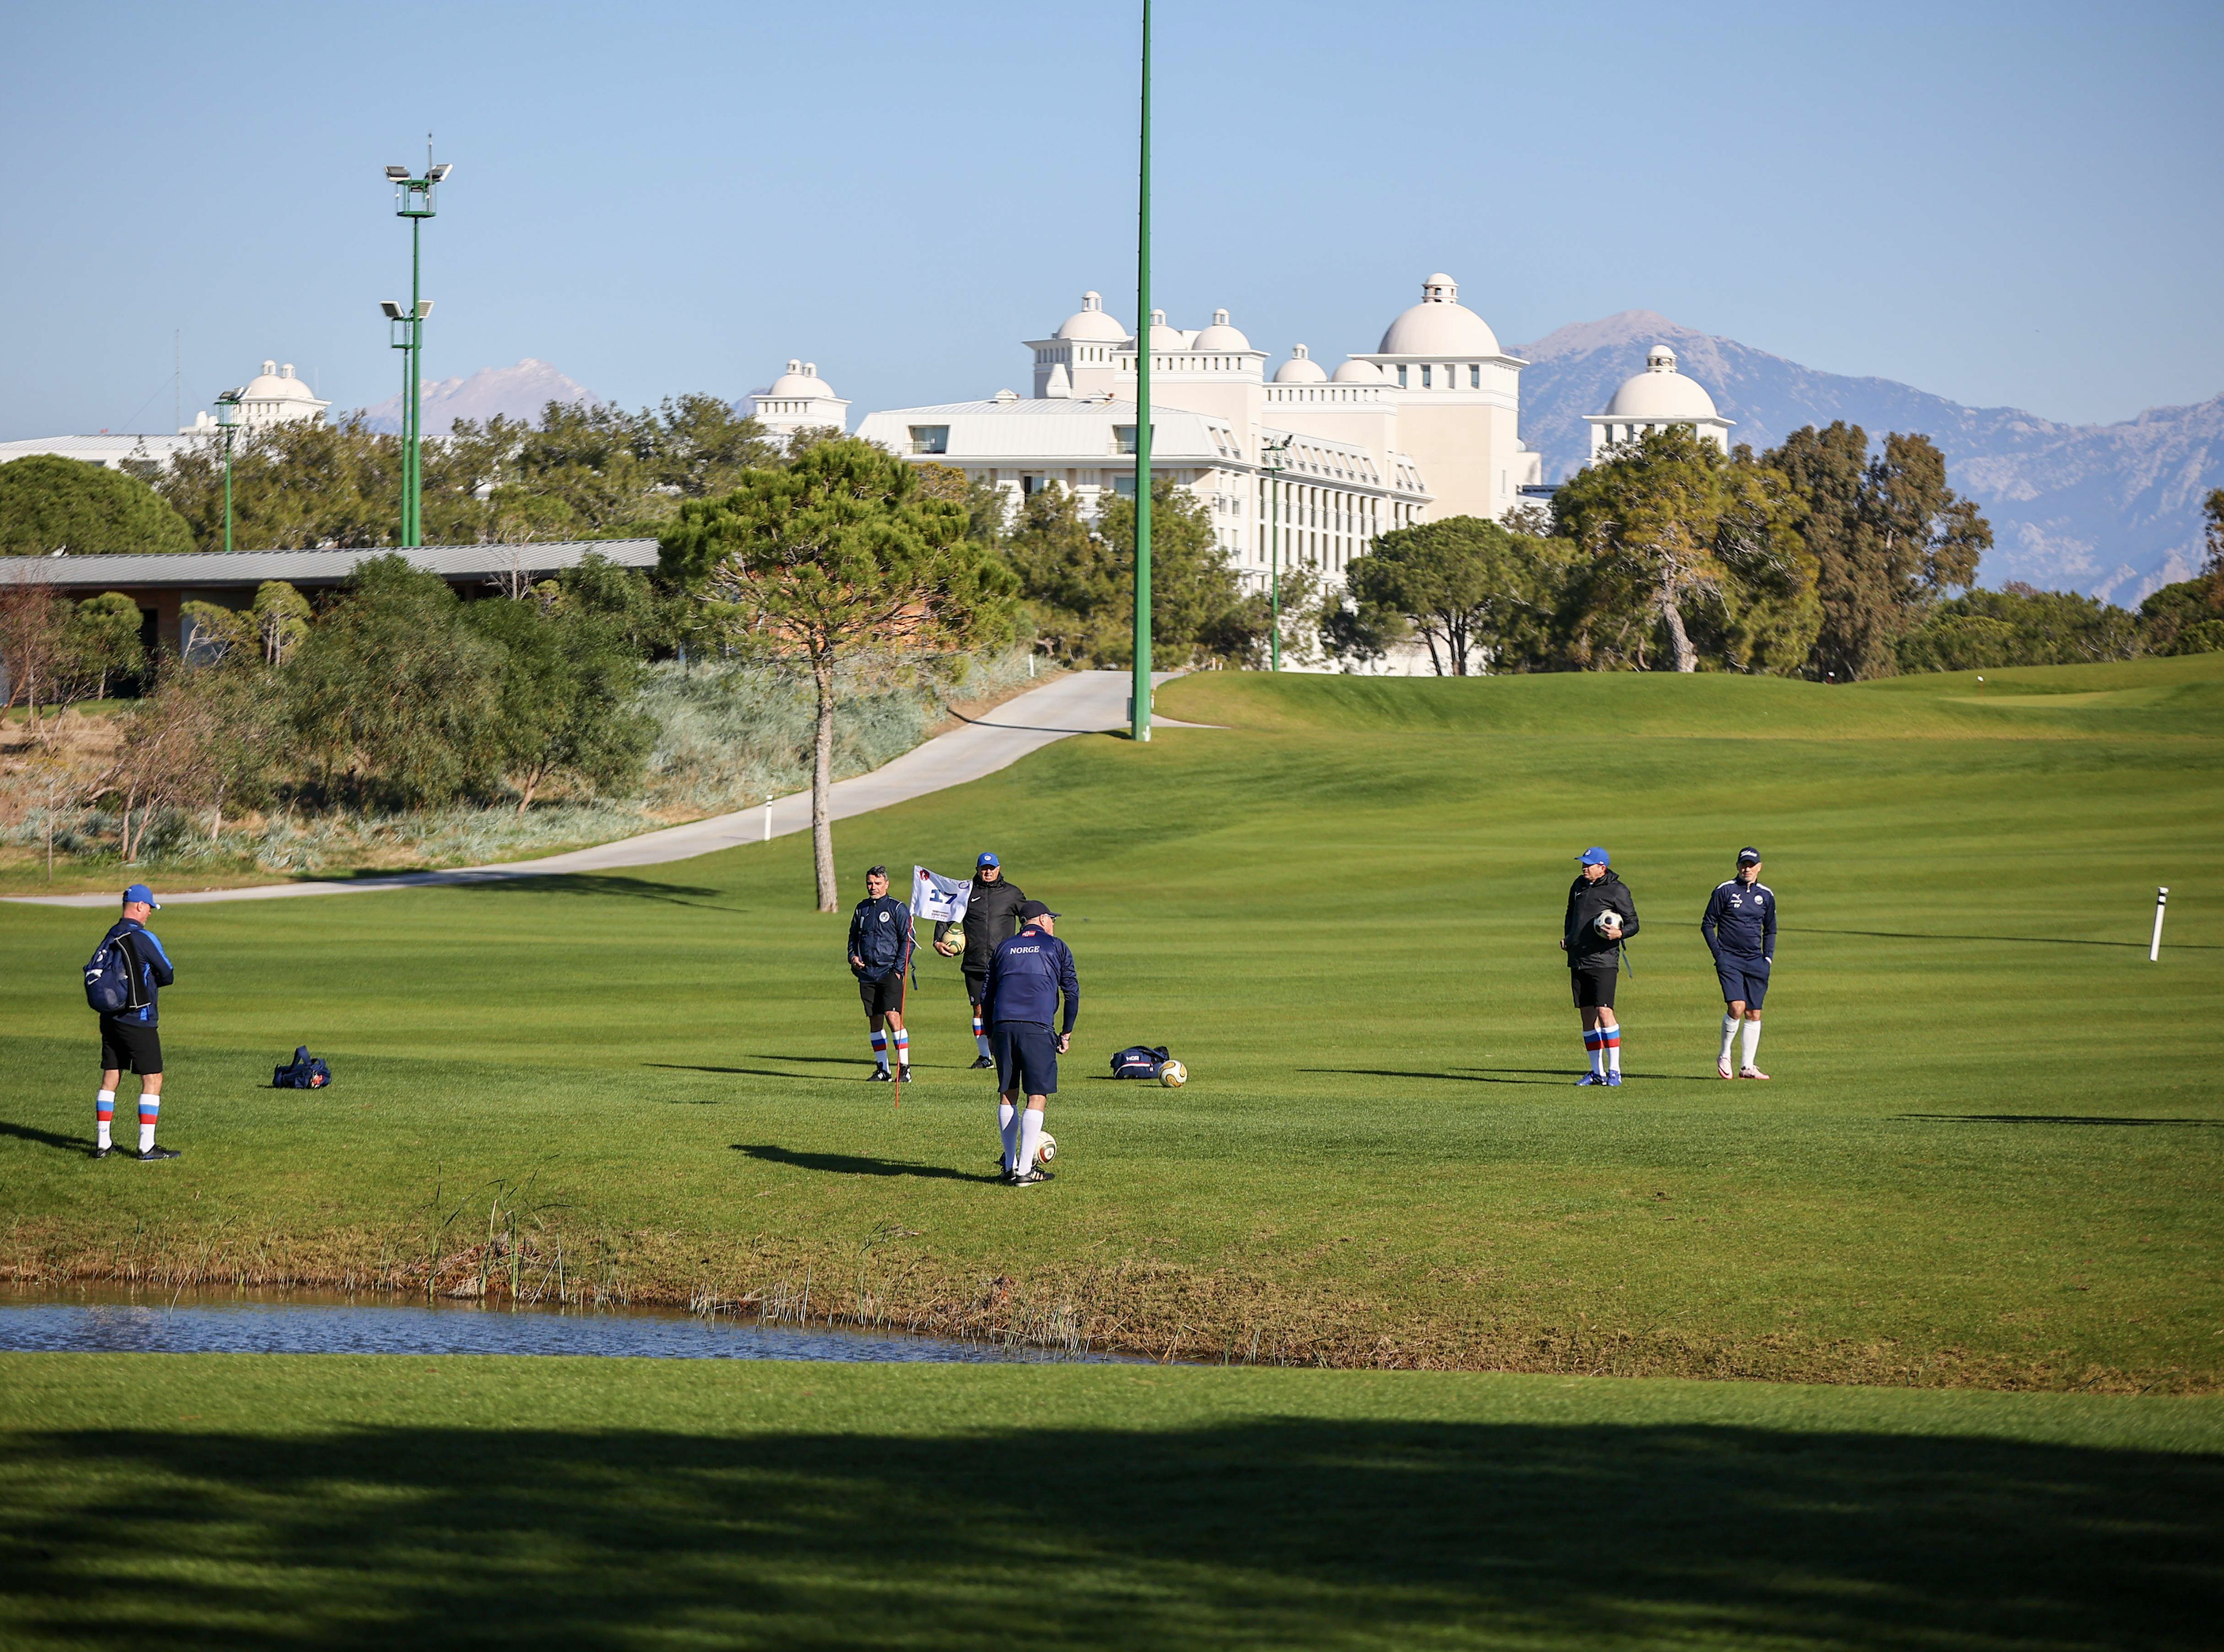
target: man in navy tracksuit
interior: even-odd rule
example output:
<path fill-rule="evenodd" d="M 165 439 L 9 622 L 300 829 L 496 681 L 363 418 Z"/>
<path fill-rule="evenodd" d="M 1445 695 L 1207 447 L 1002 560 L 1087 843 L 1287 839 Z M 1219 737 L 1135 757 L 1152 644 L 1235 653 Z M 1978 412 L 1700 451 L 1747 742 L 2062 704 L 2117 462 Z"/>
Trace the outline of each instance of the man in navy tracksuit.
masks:
<path fill-rule="evenodd" d="M 174 981 L 174 969 L 158 938 L 144 924 L 153 911 L 160 909 L 147 885 L 134 884 L 123 891 L 120 919 L 108 932 L 102 944 L 121 942 L 132 958 L 133 1002 L 125 1009 L 99 1016 L 101 1081 L 96 1100 L 97 1141 L 92 1157 L 110 1157 L 115 1094 L 124 1069 L 140 1075 L 138 1159 L 147 1163 L 180 1157 L 178 1151 L 156 1146 L 155 1139 L 164 1073 L 158 1028 L 158 990 Z"/>
<path fill-rule="evenodd" d="M 1714 958 L 1725 1003 L 1718 1070 L 1720 1078 L 1731 1080 L 1733 1044 L 1742 1029 L 1742 1064 L 1734 1076 L 1758 1081 L 1769 1078 L 1755 1065 L 1761 1028 L 1762 1007 L 1770 977 L 1779 921 L 1774 892 L 1758 880 L 1762 861 L 1758 849 L 1749 846 L 1738 851 L 1735 877 L 1715 886 L 1702 917 L 1701 930 Z"/>
<path fill-rule="evenodd" d="M 854 908 L 847 946 L 849 962 L 858 983 L 876 1062 L 869 1081 L 891 1081 L 889 1044 L 894 1047 L 897 1082 L 909 1082 L 909 1045 L 902 1007 L 904 976 L 912 957 L 913 928 L 910 908 L 889 895 L 890 880 L 885 866 L 875 866 L 866 874 L 867 898 Z"/>
<path fill-rule="evenodd" d="M 1071 949 L 1053 935 L 1057 915 L 1040 901 L 1028 900 L 1019 908 L 1021 930 L 995 946 L 986 978 L 983 1005 L 998 1075 L 1000 1127 L 1005 1173 L 1012 1185 L 1032 1185 L 1052 1179 L 1052 1173 L 1036 1165 L 1046 1097 L 1057 1090 L 1057 1056 L 1068 1050 L 1077 1015 L 1079 997 L 1076 965 Z M 1063 996 L 1063 1029 L 1054 1036 L 1051 1027 Z"/>

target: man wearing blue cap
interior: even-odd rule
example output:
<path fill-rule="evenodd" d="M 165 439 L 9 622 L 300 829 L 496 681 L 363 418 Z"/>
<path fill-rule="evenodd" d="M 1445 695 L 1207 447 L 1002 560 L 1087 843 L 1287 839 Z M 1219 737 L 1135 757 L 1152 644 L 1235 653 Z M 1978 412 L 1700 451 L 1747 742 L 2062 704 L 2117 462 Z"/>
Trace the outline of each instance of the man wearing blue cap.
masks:
<path fill-rule="evenodd" d="M 1777 932 L 1777 904 L 1773 891 L 1758 880 L 1762 860 L 1757 848 L 1748 846 L 1738 851 L 1734 878 L 1716 886 L 1702 916 L 1702 933 L 1714 958 L 1725 1004 L 1717 1075 L 1725 1081 L 1733 1078 L 1733 1044 L 1742 1034 L 1742 1063 L 1734 1076 L 1753 1081 L 1769 1078 L 1756 1066 L 1765 995 L 1768 987 Z"/>
<path fill-rule="evenodd" d="M 135 883 L 123 892 L 120 919 L 104 937 L 103 947 L 117 946 L 130 961 L 130 1001 L 126 1008 L 99 1016 L 102 1076 L 96 1100 L 96 1159 L 111 1156 L 113 1105 L 123 1070 L 128 1069 L 140 1075 L 138 1159 L 146 1163 L 180 1157 L 177 1151 L 156 1146 L 155 1138 L 164 1074 L 158 1029 L 157 991 L 174 980 L 174 969 L 158 938 L 146 926 L 146 920 L 159 905 L 148 886 Z"/>
<path fill-rule="evenodd" d="M 1632 896 L 1610 867 L 1608 853 L 1595 845 L 1582 853 L 1580 873 L 1569 892 L 1562 946 L 1567 955 L 1574 1000 L 1583 1027 L 1590 1068 L 1577 1085 L 1621 1086 L 1621 1031 L 1614 1008 L 1621 943 L 1640 928 Z"/>
<path fill-rule="evenodd" d="M 973 1069 L 986 1069 L 994 1066 L 984 1016 L 988 974 L 996 947 L 1020 930 L 1019 910 L 1027 899 L 1024 892 L 1003 876 L 998 854 L 984 851 L 978 857 L 963 925 L 964 938 L 962 968 L 972 1013 L 972 1029 L 977 1047 Z M 937 924 L 933 937 L 936 950 L 945 956 L 957 955 L 957 949 L 945 941 L 951 924 Z"/>

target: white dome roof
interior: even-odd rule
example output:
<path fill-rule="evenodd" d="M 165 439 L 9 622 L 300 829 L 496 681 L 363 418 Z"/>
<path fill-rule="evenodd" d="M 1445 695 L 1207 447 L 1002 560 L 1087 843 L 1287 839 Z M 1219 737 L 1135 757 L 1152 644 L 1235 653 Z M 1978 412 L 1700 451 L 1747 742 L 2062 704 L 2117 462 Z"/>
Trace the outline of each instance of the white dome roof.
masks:
<path fill-rule="evenodd" d="M 1248 339 L 1242 331 L 1229 324 L 1228 310 L 1217 308 L 1213 313 L 1212 324 L 1197 333 L 1189 348 L 1199 351 L 1248 351 L 1251 348 Z"/>
<path fill-rule="evenodd" d="M 1448 274 L 1432 274 L 1424 284 L 1423 300 L 1402 312 L 1385 331 L 1376 354 L 1416 356 L 1456 359 L 1498 356 L 1501 351 L 1494 332 L 1481 318 L 1456 301 L 1457 285 Z"/>
<path fill-rule="evenodd" d="M 1150 313 L 1149 347 L 1154 351 L 1179 351 L 1190 349 L 1190 335 L 1167 324 L 1164 309 L 1155 309 Z"/>
<path fill-rule="evenodd" d="M 818 375 L 815 364 L 790 359 L 785 370 L 763 394 L 768 397 L 837 399 L 831 386 Z"/>
<path fill-rule="evenodd" d="M 1314 383 L 1326 381 L 1327 375 L 1318 363 L 1311 359 L 1306 345 L 1300 344 L 1294 345 L 1292 357 L 1280 365 L 1273 377 L 1275 383 Z"/>
<path fill-rule="evenodd" d="M 1331 376 L 1331 382 L 1346 383 L 1381 384 L 1386 381 L 1386 375 L 1374 363 L 1355 356 L 1348 359 L 1336 369 Z"/>
<path fill-rule="evenodd" d="M 1060 339 L 1094 342 L 1119 343 L 1128 337 L 1123 327 L 1103 308 L 1101 295 L 1093 290 L 1083 294 L 1081 309 L 1067 318 L 1053 337 Z"/>
<path fill-rule="evenodd" d="M 266 360 L 262 364 L 262 371 L 239 392 L 243 401 L 294 400 L 313 402 L 318 400 L 308 385 L 296 377 L 294 366 L 289 363 L 281 367 L 277 363 Z"/>
<path fill-rule="evenodd" d="M 1677 370 L 1675 352 L 1665 344 L 1656 344 L 1647 351 L 1647 370 L 1630 377 L 1620 387 L 1604 411 L 1606 415 L 1640 419 L 1713 419 L 1719 414 L 1706 388 Z"/>

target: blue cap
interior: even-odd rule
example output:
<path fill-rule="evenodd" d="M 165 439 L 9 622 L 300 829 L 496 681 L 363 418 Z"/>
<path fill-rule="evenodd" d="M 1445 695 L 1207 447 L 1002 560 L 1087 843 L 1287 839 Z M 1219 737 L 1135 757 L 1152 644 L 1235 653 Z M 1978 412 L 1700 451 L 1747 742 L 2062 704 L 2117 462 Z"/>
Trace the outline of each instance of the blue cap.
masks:
<path fill-rule="evenodd" d="M 1579 858 L 1582 864 L 1588 865 L 1608 866 L 1610 862 L 1608 851 L 1601 847 L 1594 846 L 1584 850 Z"/>
<path fill-rule="evenodd" d="M 123 891 L 122 900 L 123 904 L 142 903 L 160 911 L 160 904 L 154 899 L 153 892 L 149 887 L 142 883 L 135 883 Z"/>
<path fill-rule="evenodd" d="M 978 857 L 976 867 L 1001 867 L 1001 863 L 997 855 L 992 852 L 983 852 Z"/>

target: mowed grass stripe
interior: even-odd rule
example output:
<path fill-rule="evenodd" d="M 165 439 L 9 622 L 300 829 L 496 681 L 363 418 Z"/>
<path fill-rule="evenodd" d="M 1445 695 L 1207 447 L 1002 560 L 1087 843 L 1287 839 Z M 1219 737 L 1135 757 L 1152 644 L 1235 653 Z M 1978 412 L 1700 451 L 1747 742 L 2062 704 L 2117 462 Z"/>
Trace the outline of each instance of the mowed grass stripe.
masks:
<path fill-rule="evenodd" d="M 841 863 L 962 867 L 986 846 L 1063 911 L 1084 974 L 1084 1033 L 1052 1121 L 1066 1151 L 1057 1184 L 1015 1197 L 986 1181 L 995 1145 L 954 968 L 930 959 L 912 1010 L 919 1075 L 899 1113 L 874 1087 L 837 917 L 809 912 L 807 845 L 790 840 L 618 878 L 169 910 L 160 925 L 183 972 L 166 1006 L 175 1166 L 92 1165 L 66 1146 L 86 1132 L 89 1029 L 73 979 L 95 929 L 82 915 L 13 908 L 0 917 L 0 955 L 24 989 L 0 1006 L 10 1267 L 27 1278 L 76 1270 L 415 1281 L 439 1214 L 458 1210 L 442 1246 L 529 1182 L 544 1224 L 629 1291 L 675 1302 L 818 1283 L 817 1301 L 948 1325 L 1061 1319 L 1120 1345 L 1196 1355 L 2006 1384 L 2209 1388 L 2224 1361 L 2218 1209 L 2222 899 L 2203 882 L 2224 817 L 2224 661 L 2194 659 L 2009 675 L 2020 695 L 2050 698 L 2047 733 L 1950 678 L 1836 689 L 1745 679 L 1539 678 L 1402 683 L 1211 675 L 1164 690 L 1167 714 L 1229 727 L 1064 742 L 995 777 L 837 828 Z M 1646 918 L 1621 998 L 1630 1085 L 1605 1096 L 1570 1088 L 1582 1061 L 1556 938 L 1574 852 L 1608 842 Z M 1758 1086 L 1713 1078 L 1719 1001 L 1696 920 L 1742 842 L 1760 843 L 1785 914 Z M 1179 1094 L 1096 1079 L 1106 1052 L 1134 1041 L 1171 1044 L 1197 1075 Z M 297 1042 L 334 1061 L 339 1086 L 312 1097 L 255 1088 Z M 2144 956 L 2154 885 L 2175 890 L 2164 963 Z"/>

